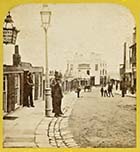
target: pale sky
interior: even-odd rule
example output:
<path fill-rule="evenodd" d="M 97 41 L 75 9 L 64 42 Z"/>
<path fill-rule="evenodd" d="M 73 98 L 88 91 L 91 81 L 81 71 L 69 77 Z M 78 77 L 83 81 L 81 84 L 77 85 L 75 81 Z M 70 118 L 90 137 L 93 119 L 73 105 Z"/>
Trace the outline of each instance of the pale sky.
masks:
<path fill-rule="evenodd" d="M 123 62 L 123 43 L 126 41 L 131 43 L 133 30 L 135 26 L 135 22 L 134 18 L 131 13 L 128 9 L 122 6 L 113 4 L 49 4 L 48 6 L 50 11 L 52 11 L 51 22 L 48 31 L 48 47 L 49 65 L 49 69 L 65 71 L 66 67 L 66 61 L 73 56 L 74 52 L 78 52 L 83 54 L 93 52 L 102 54 L 103 58 L 107 62 L 108 66 L 108 71 L 118 71 L 119 64 Z M 42 4 L 27 4 L 18 6 L 11 10 L 11 15 L 17 28 L 20 32 L 17 39 L 17 43 L 20 49 L 20 53 L 22 57 L 22 61 L 30 62 L 35 66 L 45 66 L 45 37 L 44 32 L 41 26 L 41 21 L 40 12 L 42 8 Z M 12 54 L 14 51 L 12 46 L 4 46 L 4 63 L 11 64 L 12 62 Z"/>

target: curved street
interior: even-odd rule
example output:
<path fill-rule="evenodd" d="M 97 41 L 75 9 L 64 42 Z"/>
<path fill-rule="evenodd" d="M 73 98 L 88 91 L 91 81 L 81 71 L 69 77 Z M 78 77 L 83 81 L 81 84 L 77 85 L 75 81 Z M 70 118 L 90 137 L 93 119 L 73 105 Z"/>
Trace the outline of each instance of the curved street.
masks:
<path fill-rule="evenodd" d="M 58 148 L 95 147 L 101 148 L 104 147 L 113 147 L 117 148 L 124 147 L 135 147 L 136 141 L 136 125 L 135 121 L 136 117 L 136 102 L 135 98 L 131 97 L 127 97 L 123 98 L 119 95 L 115 95 L 115 97 L 100 97 L 100 93 L 99 88 L 93 88 L 91 92 L 81 92 L 80 98 L 77 98 L 75 92 L 72 92 L 65 95 L 63 101 L 63 108 L 64 116 L 56 118 L 57 117 L 44 117 L 44 101 L 40 100 L 35 102 L 35 108 L 26 108 L 28 107 L 21 108 L 10 114 L 4 120 L 4 139 L 3 146 L 8 148 L 9 147 L 31 147 Z"/>

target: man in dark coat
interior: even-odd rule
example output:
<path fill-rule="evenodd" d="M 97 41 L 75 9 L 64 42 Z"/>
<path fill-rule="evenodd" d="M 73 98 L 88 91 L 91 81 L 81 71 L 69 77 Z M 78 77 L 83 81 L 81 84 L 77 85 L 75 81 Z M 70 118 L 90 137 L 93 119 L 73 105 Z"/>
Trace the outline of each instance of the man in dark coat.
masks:
<path fill-rule="evenodd" d="M 28 99 L 26 99 L 30 101 L 27 101 L 27 106 L 30 107 L 28 106 L 34 107 L 33 98 L 32 89 L 34 88 L 32 88 L 34 84 L 33 83 L 33 77 L 31 72 L 28 72 L 27 77 L 27 81 L 26 79 L 27 85 L 27 89 L 28 97 L 27 95 Z"/>
<path fill-rule="evenodd" d="M 23 105 L 24 106 L 28 106 L 28 92 L 27 88 L 28 88 L 27 80 L 27 76 L 29 71 L 24 71 L 24 97 L 23 95 L 24 99 L 23 102 L 24 100 Z"/>
<path fill-rule="evenodd" d="M 52 100 L 53 104 L 52 102 L 53 108 L 53 112 L 55 113 L 55 117 L 58 117 L 62 115 L 60 114 L 63 114 L 61 110 L 61 105 L 63 96 L 62 91 L 61 84 L 60 83 L 60 79 L 59 78 L 55 78 L 55 83 L 52 87 L 52 92 L 51 90 L 52 96 Z"/>
<path fill-rule="evenodd" d="M 56 81 L 57 80 L 53 79 L 51 81 L 50 88 L 51 86 L 51 91 L 52 103 L 52 111 L 54 114 L 55 109 L 54 111 L 54 86 L 56 85 Z"/>

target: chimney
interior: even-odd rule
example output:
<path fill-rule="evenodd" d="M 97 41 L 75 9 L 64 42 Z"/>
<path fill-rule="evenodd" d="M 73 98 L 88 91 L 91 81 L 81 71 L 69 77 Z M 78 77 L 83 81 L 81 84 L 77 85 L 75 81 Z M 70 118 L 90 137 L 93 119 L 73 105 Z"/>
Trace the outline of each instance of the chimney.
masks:
<path fill-rule="evenodd" d="M 21 57 L 19 53 L 19 49 L 18 45 L 15 45 L 15 53 L 13 55 L 13 66 L 17 66 L 16 67 L 20 65 L 21 61 Z"/>
<path fill-rule="evenodd" d="M 134 27 L 133 38 L 133 44 L 137 43 L 136 42 L 136 27 Z"/>

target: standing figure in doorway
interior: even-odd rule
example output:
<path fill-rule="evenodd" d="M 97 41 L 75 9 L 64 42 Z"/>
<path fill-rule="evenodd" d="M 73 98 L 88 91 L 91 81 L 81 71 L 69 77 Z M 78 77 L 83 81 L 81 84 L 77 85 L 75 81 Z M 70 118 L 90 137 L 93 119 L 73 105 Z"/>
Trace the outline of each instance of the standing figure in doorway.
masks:
<path fill-rule="evenodd" d="M 30 107 L 28 106 L 35 107 L 33 101 L 33 96 L 32 92 L 34 84 L 33 83 L 33 77 L 31 72 L 28 72 L 27 75 L 27 79 L 26 80 L 27 84 L 27 88 L 28 96 L 27 95 L 28 99 L 27 98 L 28 102 L 27 100 L 27 106 Z"/>

